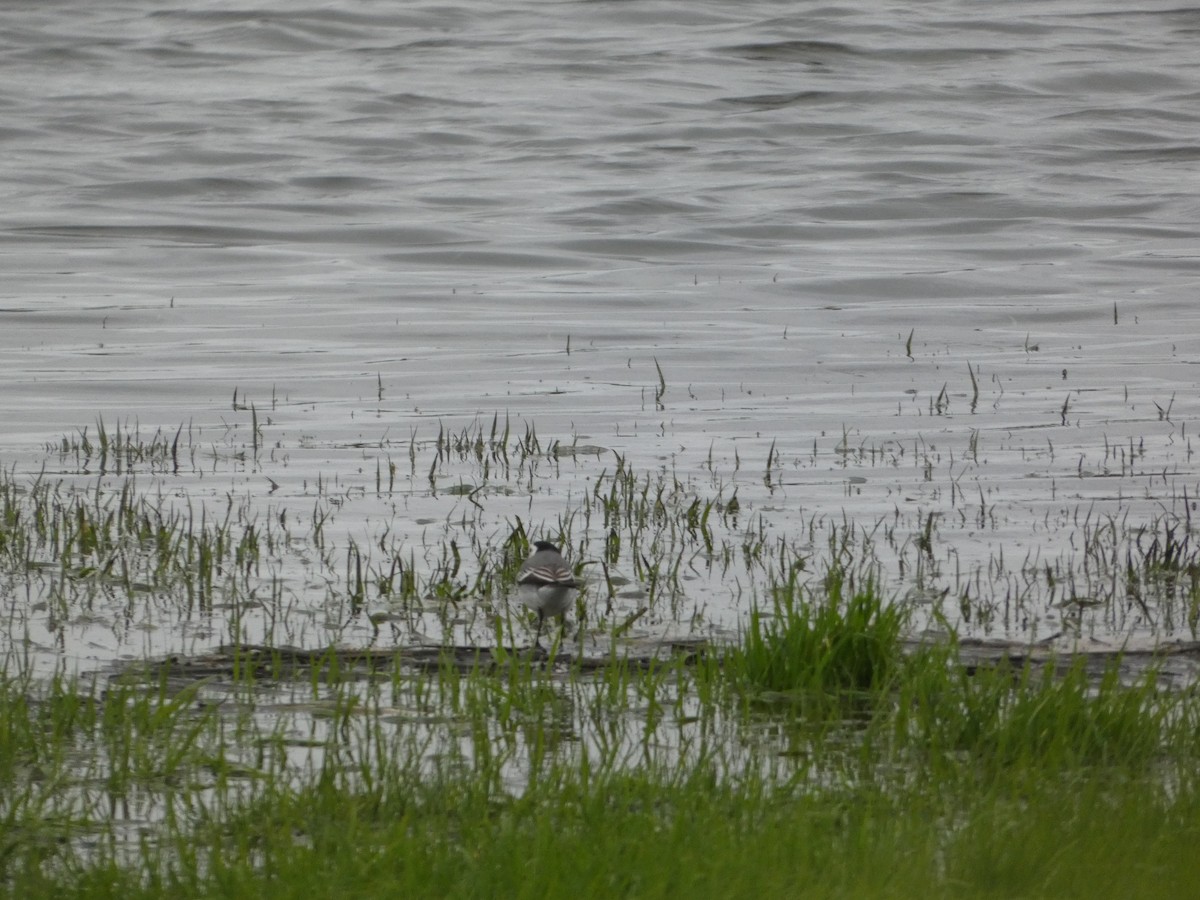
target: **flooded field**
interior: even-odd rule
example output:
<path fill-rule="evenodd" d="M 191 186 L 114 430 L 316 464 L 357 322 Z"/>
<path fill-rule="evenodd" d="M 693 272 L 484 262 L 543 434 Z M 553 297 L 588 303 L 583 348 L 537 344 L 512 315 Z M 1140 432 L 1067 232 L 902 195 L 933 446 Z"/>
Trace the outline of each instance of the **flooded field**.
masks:
<path fill-rule="evenodd" d="M 1198 334 L 1195 15 L 1184 9 L 940 3 L 786 10 L 777 4 L 578 3 L 299 7 L 273 2 L 180 8 L 135 2 L 0 9 L 0 69 L 6 80 L 0 255 L 0 656 L 0 887 L 13 896 L 255 896 L 380 894 L 581 896 L 792 895 L 800 883 L 834 897 L 1195 893 L 1200 567 L 1195 533 Z M 530 651 L 536 620 L 515 596 L 517 570 L 537 539 L 560 542 L 584 590 L 542 655 Z"/>
<path fill-rule="evenodd" d="M 437 418 L 393 412 L 381 375 L 371 397 L 336 414 L 319 403 L 233 391 L 218 424 L 191 422 L 153 429 L 122 418 L 85 423 L 11 462 L 4 478 L 10 596 L 7 641 L 41 671 L 54 671 L 65 658 L 92 664 L 205 652 L 233 642 L 303 648 L 518 643 L 528 636 L 522 612 L 509 602 L 516 568 L 532 541 L 544 535 L 563 544 L 588 585 L 577 618 L 582 646 L 735 638 L 751 606 L 770 600 L 770 585 L 795 576 L 810 584 L 847 565 L 912 612 L 916 631 L 954 629 L 961 637 L 1050 645 L 1068 651 L 1150 647 L 1195 637 L 1199 576 L 1190 520 L 1197 491 L 1187 399 L 1135 399 L 1128 387 L 1078 389 L 1022 384 L 1041 349 L 1013 350 L 1014 376 L 987 380 L 984 366 L 964 363 L 956 389 L 900 390 L 889 414 L 856 390 L 846 394 L 861 417 L 804 434 L 782 417 L 774 429 L 717 438 L 722 410 L 732 406 L 764 428 L 766 412 L 749 396 L 714 403 L 710 420 L 694 395 L 705 388 L 671 383 L 670 366 L 652 361 L 647 381 L 625 388 L 641 397 L 623 426 L 597 427 L 595 410 L 569 423 L 551 415 L 516 420 L 508 413 Z M 937 369 L 933 353 L 897 339 L 890 367 Z M 357 421 L 355 441 L 303 429 L 304 417 Z M 808 424 L 822 416 L 812 395 L 789 397 Z M 544 369 L 567 372 L 580 352 L 563 349 Z M 565 379 L 533 400 L 546 402 L 580 384 Z M 759 389 L 769 399 L 784 385 Z"/>

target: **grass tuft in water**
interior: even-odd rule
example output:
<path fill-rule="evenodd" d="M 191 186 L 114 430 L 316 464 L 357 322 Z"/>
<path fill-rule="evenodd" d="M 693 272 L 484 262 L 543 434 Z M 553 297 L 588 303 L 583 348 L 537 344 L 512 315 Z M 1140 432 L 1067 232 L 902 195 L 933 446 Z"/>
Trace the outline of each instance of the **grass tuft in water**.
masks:
<path fill-rule="evenodd" d="M 1132 684 L 1122 684 L 1118 665 L 1112 665 L 1098 677 L 1088 670 L 1086 660 L 1076 659 L 1062 667 L 1002 664 L 971 669 L 954 662 L 943 647 L 920 652 L 910 660 L 909 671 L 900 688 L 901 700 L 895 723 L 917 749 L 927 752 L 934 762 L 964 754 L 987 773 L 1016 767 L 1039 773 L 1088 766 L 1148 768 L 1172 749 L 1182 750 L 1187 741 L 1184 710 L 1178 694 L 1161 691 L 1152 670 Z"/>
<path fill-rule="evenodd" d="M 901 637 L 906 617 L 897 606 L 884 602 L 870 580 L 858 590 L 846 592 L 843 578 L 835 574 L 826 580 L 824 595 L 814 596 L 792 580 L 775 588 L 771 613 L 756 609 L 750 613 L 748 628 L 741 645 L 732 650 L 727 665 L 744 688 L 757 692 L 813 694 L 866 693 L 879 691 L 890 683 L 903 659 Z"/>

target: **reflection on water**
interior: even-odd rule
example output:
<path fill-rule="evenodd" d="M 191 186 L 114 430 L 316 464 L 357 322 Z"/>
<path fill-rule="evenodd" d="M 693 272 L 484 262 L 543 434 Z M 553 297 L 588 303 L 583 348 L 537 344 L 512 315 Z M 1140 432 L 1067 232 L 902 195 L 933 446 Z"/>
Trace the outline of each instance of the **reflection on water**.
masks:
<path fill-rule="evenodd" d="M 0 10 L 0 71 L 5 76 L 0 361 L 6 400 L 0 455 L 20 500 L 65 476 L 50 505 L 121 509 L 122 491 L 154 510 L 278 534 L 280 561 L 240 577 L 287 584 L 284 593 L 183 625 L 176 606 L 103 582 L 135 548 L 56 561 L 47 542 L 31 551 L 37 589 L 26 588 L 27 567 L 5 572 L 8 620 L 33 631 L 35 651 L 87 663 L 219 644 L 244 627 L 263 639 L 369 641 L 371 603 L 391 614 L 377 584 L 360 617 L 344 615 L 347 555 L 367 549 L 379 578 L 403 559 L 421 586 L 443 582 L 450 540 L 465 556 L 456 575 L 476 604 L 415 616 L 407 639 L 482 638 L 498 595 L 478 584 L 519 519 L 530 532 L 569 530 L 583 556 L 600 557 L 610 535 L 598 496 L 623 472 L 668 491 L 666 538 L 638 531 L 661 558 L 683 559 L 670 597 L 625 540 L 609 567 L 631 595 L 601 617 L 610 624 L 656 596 L 641 631 L 730 634 L 771 573 L 734 570 L 685 525 L 693 503 L 740 507 L 714 541 L 777 548 L 827 564 L 831 537 L 854 535 L 856 553 L 877 556 L 889 587 L 979 634 L 1115 642 L 1189 633 L 1190 514 L 1197 483 L 1188 423 L 1195 419 L 1196 69 L 1193 24 L 1186 12 L 1007 6 L 826 7 L 791 16 L 773 4 L 586 4 L 297 10 L 282 3 L 204 11 L 136 4 Z M 437 453 L 437 435 L 487 430 L 494 417 L 536 433 L 542 453 L 518 474 Z M 187 434 L 185 462 L 131 461 L 137 480 L 72 445 L 99 423 L 140 436 Z M 1143 607 L 1145 585 L 1115 573 L 1158 569 L 1172 547 L 1169 604 Z M 563 456 L 554 443 L 602 448 Z"/>

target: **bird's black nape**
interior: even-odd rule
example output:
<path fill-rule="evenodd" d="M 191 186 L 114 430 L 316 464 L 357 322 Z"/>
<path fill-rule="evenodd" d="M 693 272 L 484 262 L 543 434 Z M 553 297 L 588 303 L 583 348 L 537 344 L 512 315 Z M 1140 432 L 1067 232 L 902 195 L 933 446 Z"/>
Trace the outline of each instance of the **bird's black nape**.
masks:
<path fill-rule="evenodd" d="M 539 540 L 534 543 L 534 548 L 539 551 L 544 550 L 551 550 L 555 552 L 559 552 L 559 548 L 554 543 L 544 540 Z"/>

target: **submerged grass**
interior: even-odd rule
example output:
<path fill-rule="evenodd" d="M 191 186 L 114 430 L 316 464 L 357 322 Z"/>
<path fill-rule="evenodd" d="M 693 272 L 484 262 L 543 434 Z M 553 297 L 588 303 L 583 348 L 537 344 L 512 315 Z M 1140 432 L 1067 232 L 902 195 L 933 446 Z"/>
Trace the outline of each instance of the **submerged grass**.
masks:
<path fill-rule="evenodd" d="M 223 704 L 200 685 L 111 683 L 102 691 L 62 677 L 45 686 L 10 677 L 0 682 L 0 889 L 12 897 L 558 896 L 757 896 L 956 897 L 1189 896 L 1200 888 L 1200 861 L 1192 851 L 1200 832 L 1200 702 L 1194 692 L 1164 692 L 1151 675 L 1125 685 L 1114 667 L 1096 679 L 1081 665 L 966 667 L 946 645 L 904 653 L 875 594 L 863 589 L 806 612 L 779 594 L 781 617 L 753 632 L 725 658 L 634 667 L 622 660 L 588 676 L 514 656 L 507 665 L 417 673 L 398 667 L 374 682 L 328 673 L 291 715 L 251 679 Z M 819 729 L 804 729 L 814 706 L 745 704 L 751 661 L 836 645 L 850 625 L 877 630 L 866 651 L 841 651 L 871 666 L 794 661 L 783 669 L 804 693 L 857 697 L 856 721 L 840 725 L 822 708 Z"/>
<path fill-rule="evenodd" d="M 861 694 L 877 691 L 890 684 L 903 658 L 902 636 L 906 618 L 898 605 L 883 601 L 870 579 L 861 589 L 847 589 L 844 575 L 835 572 L 826 578 L 821 594 L 801 587 L 794 577 L 773 589 L 773 608 L 768 612 L 753 608 L 742 645 L 731 649 L 727 664 L 734 678 L 747 689 L 777 696 L 782 694 L 811 695 Z"/>
<path fill-rule="evenodd" d="M 0 749 L 6 801 L 0 832 L 0 883 L 8 896 L 122 897 L 507 896 L 753 897 L 757 896 L 954 897 L 1191 896 L 1200 885 L 1200 789 L 1195 742 L 1164 744 L 1161 728 L 1143 743 L 1117 738 L 1117 755 L 1070 749 L 1071 738 L 1112 720 L 1109 702 L 1083 699 L 1073 679 L 1008 678 L 1009 698 L 995 718 L 1011 721 L 1010 748 L 1057 729 L 1060 736 L 979 764 L 979 753 L 998 743 L 994 730 L 947 741 L 943 724 L 896 713 L 906 705 L 881 702 L 876 713 L 895 730 L 868 729 L 848 766 L 835 762 L 847 752 L 833 740 L 816 746 L 805 764 L 780 764 L 776 749 L 730 755 L 754 717 L 722 719 L 716 706 L 699 710 L 693 722 L 702 753 L 655 752 L 665 733 L 633 713 L 637 697 L 664 692 L 663 674 L 618 673 L 592 690 L 524 666 L 505 676 L 456 673 L 457 687 L 424 682 L 426 711 L 396 723 L 378 692 L 359 707 L 345 699 L 330 706 L 331 725 L 316 765 L 287 764 L 284 737 L 156 691 L 144 699 L 96 697 L 77 706 L 77 685 L 61 682 L 37 705 L 10 682 L 0 695 L 10 739 Z M 104 813 L 104 797 L 132 804 L 149 791 L 171 799 L 138 839 L 122 844 Z M 179 765 L 136 769 L 129 780 L 104 778 L 104 770 L 122 766 L 101 736 L 115 728 L 134 751 L 162 755 L 182 734 Z M 648 744 L 639 752 L 606 748 L 583 723 L 606 711 L 613 726 Z M 225 743 L 260 746 L 259 760 L 239 769 L 215 762 Z M 28 777 L 35 746 L 54 734 L 72 736 L 61 760 L 41 755 L 37 777 Z M 61 807 L 64 778 L 91 783 L 96 803 Z M 505 732 L 544 745 L 540 755 L 511 754 Z M 1141 705 L 1117 703 L 1124 724 L 1146 723 Z M 1045 708 L 1070 708 L 1032 725 L 1022 706 Z M 1123 766 L 1136 752 L 1157 760 L 1153 768 Z M 937 756 L 948 746 L 962 749 L 929 766 L 912 760 Z M 43 802 L 14 802 L 19 783 Z M 937 705 L 972 703 L 960 693 Z M 1176 697 L 1174 715 L 1196 701 Z M 519 758 L 518 779 L 504 773 Z"/>
<path fill-rule="evenodd" d="M 801 796 L 770 802 L 750 787 L 724 787 L 697 776 L 666 783 L 659 775 L 632 775 L 584 784 L 572 777 L 567 800 L 561 783 L 538 787 L 519 800 L 497 802 L 444 785 L 422 790 L 402 803 L 377 803 L 374 797 L 344 798 L 331 785 L 318 787 L 287 804 L 253 811 L 254 819 L 230 823 L 233 836 L 254 835 L 251 842 L 225 841 L 224 851 L 187 870 L 144 883 L 121 868 L 92 869 L 79 881 L 79 895 L 108 897 L 205 896 L 248 897 L 369 896 L 543 897 L 547 896 L 732 897 L 785 896 L 1081 897 L 1103 884 L 1102 896 L 1185 896 L 1196 885 L 1197 867 L 1190 843 L 1198 836 L 1194 788 L 1179 797 L 1109 798 L 1098 792 L 1058 783 L 1026 798 L 1020 809 L 1003 804 L 968 810 L 954 831 L 889 797 Z M 244 863 L 247 855 L 262 860 L 257 871 Z M 60 885 L 30 882 L 35 891 Z"/>
<path fill-rule="evenodd" d="M 0 679 L 0 892 L 12 897 L 613 896 L 1086 897 L 1200 895 L 1200 697 L 1156 677 L 1070 659 L 965 665 L 953 640 L 914 646 L 908 604 L 885 596 L 875 540 L 890 544 L 921 589 L 938 581 L 939 518 L 927 511 L 908 538 L 896 521 L 870 530 L 833 526 L 824 575 L 814 575 L 817 524 L 798 537 L 773 535 L 735 479 L 702 488 L 668 468 L 643 474 L 617 454 L 555 524 L 527 522 L 511 511 L 482 526 L 485 508 L 509 500 L 501 488 L 600 449 L 542 439 L 499 420 L 408 444 L 408 491 L 453 497 L 457 518 L 416 549 L 392 534 L 396 506 L 370 536 L 336 530 L 353 490 L 321 481 L 305 515 L 226 494 L 215 504 L 140 490 L 135 481 L 195 460 L 191 429 L 140 439 L 135 428 L 80 436 L 54 449 L 125 479 L 73 482 L 0 471 L 0 574 L 5 580 L 10 653 Z M 1189 522 L 1168 519 L 1137 532 L 1109 519 L 1086 525 L 1086 579 L 1076 583 L 1049 566 L 993 567 L 998 584 L 1017 586 L 1028 609 L 1036 579 L 1045 580 L 1051 601 L 1129 607 L 1195 624 L 1196 564 Z M 148 613 L 228 627 L 232 670 L 199 678 L 168 666 L 146 679 L 34 678 L 22 649 L 46 619 L 46 633 L 98 614 L 133 623 Z M 502 602 L 536 534 L 553 533 L 590 581 L 575 644 L 606 647 L 587 670 L 558 643 L 545 661 L 515 649 L 522 622 Z M 634 623 L 686 620 L 688 587 L 701 577 L 733 585 L 757 601 L 737 640 L 704 655 L 630 659 Z M 273 653 L 315 607 L 330 625 L 320 646 L 337 644 L 348 622 L 392 627 L 396 645 L 439 634 L 443 656 L 437 669 L 396 658 L 388 670 L 347 666 L 333 649 L 299 669 Z M 394 503 L 405 473 L 380 445 L 374 492 Z M 983 595 L 949 594 L 968 622 L 991 614 Z M 448 652 L 456 634 L 488 637 L 467 663 Z M 763 485 L 774 491 L 788 462 L 772 444 Z M 252 457 L 268 454 L 254 419 Z M 298 579 L 321 598 L 292 594 Z"/>
<path fill-rule="evenodd" d="M 949 658 L 944 650 L 928 650 L 909 665 L 909 675 L 901 684 L 896 726 L 922 738 L 920 744 L 933 762 L 963 753 L 984 771 L 1027 767 L 1032 773 L 1094 766 L 1149 770 L 1178 755 L 1190 756 L 1197 752 L 1197 705 L 1192 697 L 1161 689 L 1153 670 L 1129 684 L 1122 683 L 1120 667 L 1112 664 L 1097 678 L 1081 659 L 1065 661 L 1063 667 L 1025 665 L 1018 668 L 1008 663 L 969 671 Z"/>

